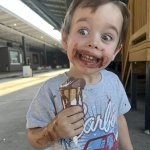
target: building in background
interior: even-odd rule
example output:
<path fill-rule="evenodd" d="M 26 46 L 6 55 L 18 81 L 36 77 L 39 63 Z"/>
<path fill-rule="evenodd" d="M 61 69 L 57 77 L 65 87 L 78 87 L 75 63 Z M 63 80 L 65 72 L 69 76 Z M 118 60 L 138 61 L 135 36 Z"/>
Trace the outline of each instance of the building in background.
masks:
<path fill-rule="evenodd" d="M 65 68 L 69 67 L 69 62 L 67 57 L 65 53 L 60 49 L 59 48 L 47 47 L 45 53 L 44 46 L 42 47 L 44 48 L 32 47 L 26 46 L 26 65 L 32 66 L 30 67 L 34 70 L 47 67 L 52 68 Z M 0 72 L 7 72 L 18 71 L 22 71 L 22 69 L 24 65 L 24 55 L 23 51 L 22 46 L 17 45 L 4 41 L 6 42 L 0 43 Z"/>

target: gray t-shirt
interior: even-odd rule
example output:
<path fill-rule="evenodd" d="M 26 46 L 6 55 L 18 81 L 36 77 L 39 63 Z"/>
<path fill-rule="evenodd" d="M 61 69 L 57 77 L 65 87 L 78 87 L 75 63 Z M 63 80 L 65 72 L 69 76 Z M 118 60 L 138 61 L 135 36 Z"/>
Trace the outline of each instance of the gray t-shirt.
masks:
<path fill-rule="evenodd" d="M 83 99 L 85 118 L 84 128 L 82 132 L 78 137 L 77 146 L 72 139 L 63 139 L 59 141 L 54 145 L 45 150 L 91 150 L 98 149 L 117 150 L 118 144 L 118 127 L 117 120 L 118 116 L 122 115 L 129 111 L 130 105 L 123 86 L 119 79 L 115 74 L 107 70 L 103 70 L 99 73 L 103 76 L 101 81 L 95 84 L 86 85 L 83 91 Z M 66 74 L 62 74 L 57 76 L 46 81 L 40 89 L 31 104 L 28 111 L 27 116 L 27 128 L 44 127 L 63 109 L 61 99 L 59 88 L 62 83 L 67 80 Z"/>

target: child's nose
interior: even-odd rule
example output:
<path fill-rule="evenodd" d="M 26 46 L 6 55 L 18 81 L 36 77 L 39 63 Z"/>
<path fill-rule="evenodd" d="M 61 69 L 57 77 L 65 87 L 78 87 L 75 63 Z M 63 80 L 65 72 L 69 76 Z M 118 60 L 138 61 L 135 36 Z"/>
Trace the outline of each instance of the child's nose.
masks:
<path fill-rule="evenodd" d="M 94 33 L 90 35 L 88 42 L 88 47 L 91 48 L 95 49 L 99 49 L 100 45 L 99 47 L 100 41 L 100 39 L 98 34 L 94 34 Z"/>
<path fill-rule="evenodd" d="M 98 46 L 94 45 L 94 46 L 91 44 L 87 45 L 92 48 L 98 49 Z"/>

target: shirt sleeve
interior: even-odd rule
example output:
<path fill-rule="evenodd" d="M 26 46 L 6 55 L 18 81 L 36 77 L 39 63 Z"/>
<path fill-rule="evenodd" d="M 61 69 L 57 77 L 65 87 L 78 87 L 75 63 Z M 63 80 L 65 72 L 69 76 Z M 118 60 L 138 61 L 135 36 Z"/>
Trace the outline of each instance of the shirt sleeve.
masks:
<path fill-rule="evenodd" d="M 120 80 L 118 78 L 117 80 L 117 88 L 119 89 L 117 89 L 119 93 L 118 95 L 119 97 L 118 114 L 118 116 L 120 116 L 128 112 L 131 108 L 129 101 L 129 100 L 126 93 L 124 88 Z"/>
<path fill-rule="evenodd" d="M 52 121 L 52 120 L 55 116 L 55 108 L 53 104 L 53 95 L 51 91 L 46 85 L 47 84 L 43 84 L 43 86 L 42 86 L 33 100 L 30 105 L 26 116 L 27 122 L 26 127 L 28 128 L 43 127 L 47 125 L 48 123 Z"/>

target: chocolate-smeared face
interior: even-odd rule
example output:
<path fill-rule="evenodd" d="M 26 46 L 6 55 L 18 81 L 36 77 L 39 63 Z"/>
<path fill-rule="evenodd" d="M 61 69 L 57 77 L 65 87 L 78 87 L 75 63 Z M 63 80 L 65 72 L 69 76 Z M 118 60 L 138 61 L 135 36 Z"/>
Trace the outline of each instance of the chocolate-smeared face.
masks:
<path fill-rule="evenodd" d="M 94 54 L 89 52 L 85 50 L 80 50 L 82 51 L 76 50 L 75 56 L 75 60 L 76 59 L 86 66 L 86 67 L 91 68 L 101 68 L 101 67 L 106 65 L 108 61 L 108 58 L 106 57 L 94 55 Z"/>
<path fill-rule="evenodd" d="M 118 45 L 121 31 L 123 22 L 123 18 L 119 8 L 115 5 L 112 3 L 108 3 L 98 7 L 96 11 L 94 12 L 91 11 L 91 8 L 77 8 L 73 16 L 72 21 L 71 28 L 69 34 L 62 40 L 65 41 L 64 48 L 68 49 L 67 50 L 67 54 L 69 59 L 76 71 L 79 71 L 80 73 L 91 74 L 96 73 L 100 70 L 107 67 L 110 63 L 115 57 L 118 52 L 119 52 L 120 48 Z"/>

